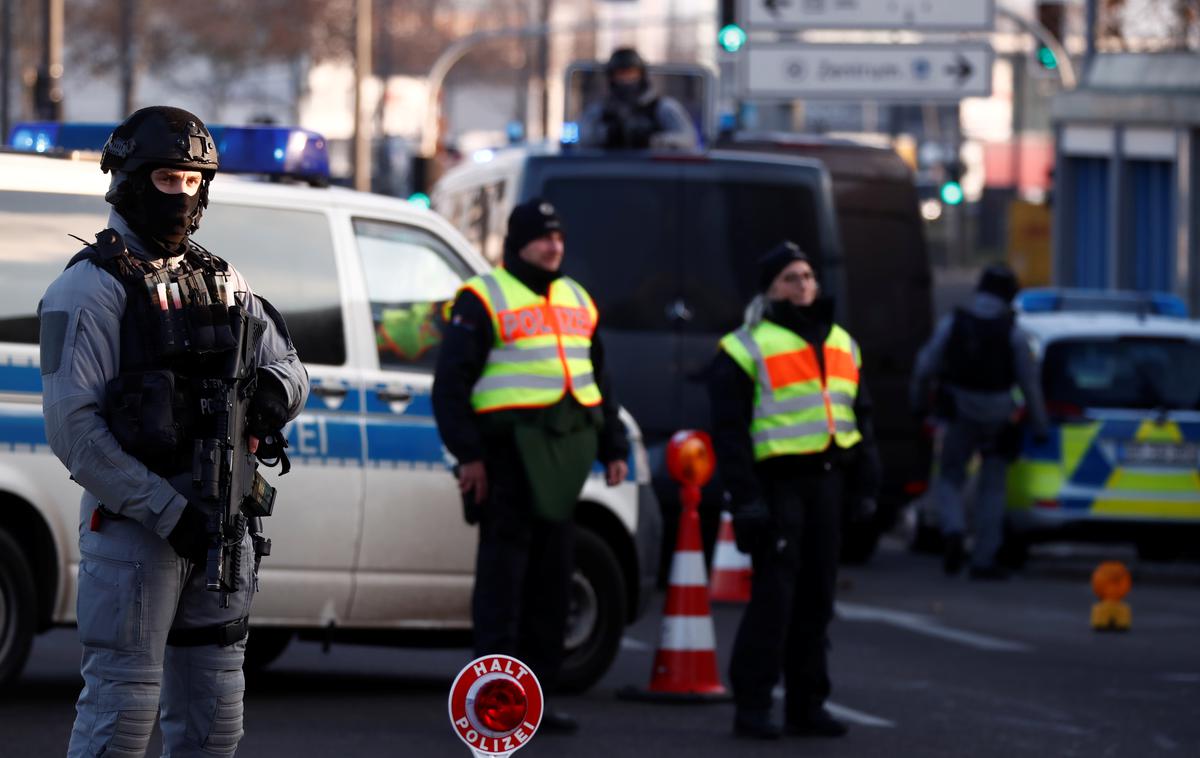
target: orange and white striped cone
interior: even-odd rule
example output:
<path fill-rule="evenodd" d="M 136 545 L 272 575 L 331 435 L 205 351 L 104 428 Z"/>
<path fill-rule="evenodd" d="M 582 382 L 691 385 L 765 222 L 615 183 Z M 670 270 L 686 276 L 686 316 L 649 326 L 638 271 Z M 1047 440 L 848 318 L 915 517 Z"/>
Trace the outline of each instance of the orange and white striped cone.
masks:
<path fill-rule="evenodd" d="M 715 602 L 746 603 L 750 598 L 752 573 L 751 557 L 737 549 L 732 519 L 728 511 L 723 511 L 713 561 L 710 588 L 710 599 Z"/>
<path fill-rule="evenodd" d="M 617 693 L 620 697 L 642 700 L 700 702 L 728 700 L 726 688 L 721 684 L 715 646 L 715 632 L 709 604 L 707 580 L 701 541 L 698 508 L 700 497 L 699 488 L 685 485 L 681 490 L 682 511 L 676 549 L 673 557 L 662 626 L 662 638 L 655 657 L 649 689 L 626 688 Z"/>

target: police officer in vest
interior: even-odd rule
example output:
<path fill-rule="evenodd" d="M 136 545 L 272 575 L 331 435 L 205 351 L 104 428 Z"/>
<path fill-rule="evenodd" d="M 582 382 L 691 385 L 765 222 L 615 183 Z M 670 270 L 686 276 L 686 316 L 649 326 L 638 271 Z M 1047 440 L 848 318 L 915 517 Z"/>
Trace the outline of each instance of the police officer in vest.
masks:
<path fill-rule="evenodd" d="M 581 119 L 580 145 L 613 149 L 645 149 L 649 148 L 694 149 L 698 143 L 695 129 L 687 111 L 677 100 L 657 93 L 649 82 L 645 63 L 633 48 L 620 48 L 613 53 L 605 68 L 610 93 L 605 99 L 587 107 Z"/>
<path fill-rule="evenodd" d="M 278 312 L 256 295 L 233 267 L 193 242 L 219 161 L 213 138 L 199 118 L 181 109 L 157 106 L 138 110 L 115 128 L 102 152 L 101 169 L 113 175 L 106 199 L 113 207 L 108 224 L 49 287 L 40 306 L 44 417 L 49 445 L 85 491 L 81 502 L 77 609 L 84 684 L 69 747 L 69 756 L 143 756 L 159 715 L 165 756 L 232 756 L 242 735 L 243 659 L 259 559 L 270 547 L 255 525 L 224 536 L 230 592 L 206 589 L 210 550 L 218 540 L 210 530 L 213 506 L 196 484 L 196 433 L 218 415 L 200 399 L 230 362 L 243 323 L 262 331 L 258 341 L 241 339 L 257 370 L 245 359 L 239 389 L 248 399 L 245 427 L 227 432 L 246 440 L 231 465 L 255 476 L 249 451 L 281 453 L 280 429 L 305 403 L 309 383 Z"/>
<path fill-rule="evenodd" d="M 833 616 L 845 467 L 856 463 L 859 455 L 876 462 L 869 402 L 860 380 L 861 359 L 856 341 L 833 320 L 832 300 L 818 297 L 819 287 L 810 259 L 794 243 L 784 241 L 759 260 L 760 293 L 750 304 L 743 327 L 724 337 L 709 375 L 714 441 L 721 479 L 727 491 L 738 548 L 752 557 L 753 572 L 751 597 L 737 634 L 729 671 L 736 705 L 734 732 L 743 738 L 776 739 L 785 731 L 792 735 L 836 737 L 847 731 L 823 706 L 831 688 L 827 667 L 827 627 Z M 783 730 L 771 717 L 772 691 L 783 669 L 786 693 Z M 865 496 L 872 496 L 878 480 L 877 465 L 860 468 L 864 473 Z"/>
<path fill-rule="evenodd" d="M 983 270 L 971 303 L 944 318 L 919 354 L 910 388 L 914 411 L 923 418 L 932 411 L 944 424 L 940 462 L 935 492 L 944 544 L 943 569 L 949 576 L 959 573 L 967 557 L 964 545 L 965 520 L 962 496 L 968 462 L 977 451 L 981 457 L 978 492 L 973 519 L 975 536 L 969 574 L 974 579 L 1006 579 L 1007 571 L 995 561 L 1003 536 L 1007 458 L 1013 457 L 1018 440 L 1013 422 L 1017 407 L 1013 392 L 1014 385 L 1020 387 L 1035 438 L 1043 439 L 1047 433 L 1047 417 L 1027 335 L 1015 324 L 1011 303 L 1020 288 L 1015 274 L 1004 264 L 992 264 Z"/>
<path fill-rule="evenodd" d="M 457 473 L 468 521 L 480 523 L 473 610 L 476 654 L 512 654 L 530 665 L 546 689 L 553 689 L 562 662 L 569 587 L 573 569 L 572 515 L 576 500 L 594 461 L 604 463 L 609 487 L 623 482 L 627 475 L 628 444 L 606 373 L 595 304 L 581 285 L 560 272 L 564 251 L 563 226 L 552 204 L 537 198 L 515 207 L 509 216 L 503 267 L 465 282 L 455 301 L 438 359 L 432 395 L 435 416 L 444 444 L 458 461 Z M 548 708 L 541 724 L 556 731 L 573 731 L 577 726 L 569 715 Z"/>

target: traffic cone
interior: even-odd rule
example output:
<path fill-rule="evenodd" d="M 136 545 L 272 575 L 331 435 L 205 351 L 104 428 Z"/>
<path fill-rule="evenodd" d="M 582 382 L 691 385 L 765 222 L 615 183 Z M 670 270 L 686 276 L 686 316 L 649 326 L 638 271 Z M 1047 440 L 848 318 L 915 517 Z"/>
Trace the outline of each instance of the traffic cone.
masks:
<path fill-rule="evenodd" d="M 715 632 L 708 599 L 707 580 L 701 541 L 698 511 L 700 488 L 686 485 L 680 489 L 682 510 L 676 548 L 673 557 L 662 625 L 662 638 L 655 657 L 650 685 L 647 690 L 626 687 L 617 693 L 619 697 L 639 700 L 689 702 L 713 702 L 728 699 L 727 691 L 720 681 L 715 646 Z"/>
<path fill-rule="evenodd" d="M 752 567 L 750 556 L 737 549 L 731 514 L 723 510 L 713 561 L 710 589 L 710 599 L 715 602 L 744 603 L 749 601 L 751 589 Z"/>

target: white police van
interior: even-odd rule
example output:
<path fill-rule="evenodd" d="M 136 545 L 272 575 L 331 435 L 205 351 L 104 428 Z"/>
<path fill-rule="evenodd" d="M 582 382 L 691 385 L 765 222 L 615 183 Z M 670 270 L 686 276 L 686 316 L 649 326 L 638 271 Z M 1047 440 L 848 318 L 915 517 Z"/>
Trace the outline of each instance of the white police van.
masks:
<path fill-rule="evenodd" d="M 430 389 L 443 308 L 462 281 L 488 266 L 451 225 L 430 211 L 391 197 L 235 177 L 225 169 L 270 173 L 327 184 L 327 160 L 320 137 L 303 131 L 261 128 L 213 130 L 223 162 L 197 240 L 241 269 L 254 288 L 282 311 L 313 383 L 308 405 L 287 430 L 293 467 L 286 479 L 264 469 L 280 492 L 275 515 L 265 523 L 275 549 L 263 563 L 261 592 L 256 599 L 248 664 L 265 664 L 279 654 L 294 635 L 385 644 L 468 645 L 476 534 L 463 521 L 461 500 L 432 416 Z M 110 178 L 100 172 L 95 152 L 53 157 L 0 151 L 0 494 L 0 686 L 19 675 L 35 632 L 74 622 L 80 490 L 46 444 L 41 413 L 37 304 L 46 287 L 82 245 L 67 234 L 88 239 L 105 227 L 110 208 L 102 199 Z M 610 489 L 596 470 L 582 492 L 563 684 L 578 691 L 594 684 L 614 659 L 624 627 L 641 613 L 651 592 L 658 561 L 660 517 L 650 486 L 640 430 L 625 413 L 632 446 L 630 479 Z M 26 149 L 52 151 L 56 145 L 98 147 L 111 127 L 33 126 L 14 128 L 10 142 Z"/>

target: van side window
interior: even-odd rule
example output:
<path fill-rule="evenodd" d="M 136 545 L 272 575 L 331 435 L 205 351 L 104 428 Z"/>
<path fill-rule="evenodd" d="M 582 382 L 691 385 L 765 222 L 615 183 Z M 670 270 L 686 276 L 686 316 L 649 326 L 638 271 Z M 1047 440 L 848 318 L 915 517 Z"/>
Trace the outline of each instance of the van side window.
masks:
<path fill-rule="evenodd" d="M 70 258 L 82 248 L 82 243 L 68 237 L 68 233 L 90 240 L 105 227 L 110 208 L 101 197 L 37 192 L 0 191 L 0 266 L 4 267 L 0 280 L 0 342 L 38 344 L 39 329 L 36 311 L 39 300 L 51 282 L 59 275 Z"/>
<path fill-rule="evenodd" d="M 214 203 L 205 213 L 195 239 L 213 253 L 229 261 L 241 272 L 255 292 L 270 301 L 283 315 L 300 358 L 305 364 L 342 365 L 347 361 L 340 291 L 330 222 L 326 215 L 319 212 Z"/>
<path fill-rule="evenodd" d="M 432 371 L 445 324 L 445 315 L 463 281 L 471 272 L 444 241 L 425 230 L 396 223 L 356 218 L 353 223 L 368 292 L 380 368 Z"/>

